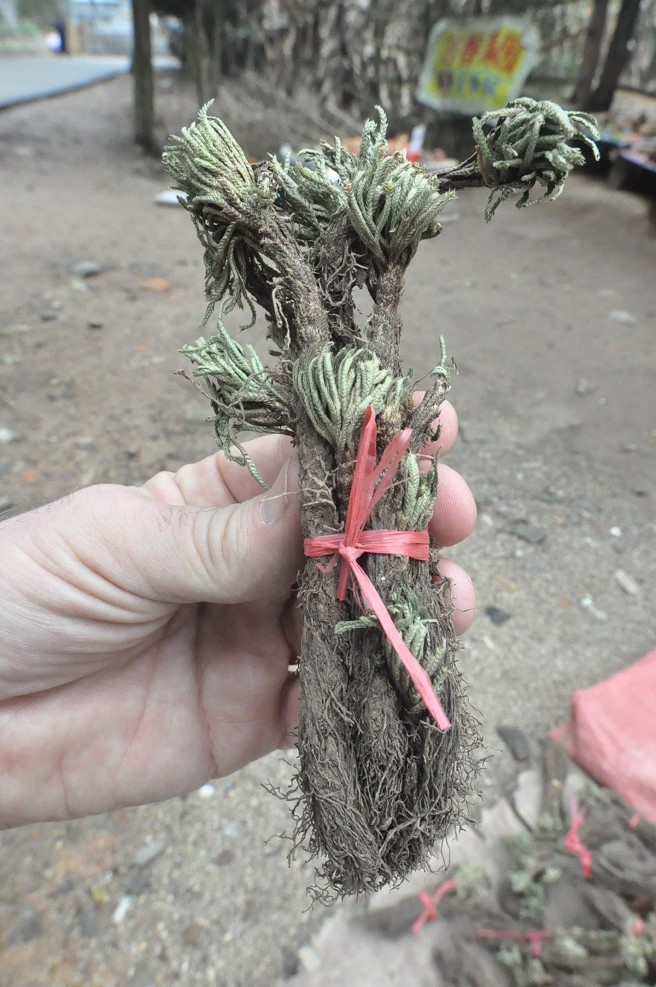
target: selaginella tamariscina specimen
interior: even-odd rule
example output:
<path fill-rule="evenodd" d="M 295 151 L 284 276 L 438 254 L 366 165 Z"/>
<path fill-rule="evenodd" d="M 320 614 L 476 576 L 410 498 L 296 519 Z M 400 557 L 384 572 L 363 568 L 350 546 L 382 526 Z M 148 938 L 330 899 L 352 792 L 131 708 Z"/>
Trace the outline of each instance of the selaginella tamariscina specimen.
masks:
<path fill-rule="evenodd" d="M 437 492 L 437 464 L 422 455 L 422 447 L 435 437 L 440 408 L 450 382 L 443 340 L 424 399 L 414 407 L 412 377 L 403 373 L 398 352 L 402 325 L 398 310 L 405 272 L 421 240 L 440 234 L 439 211 L 459 187 L 487 186 L 490 190 L 486 219 L 507 196 L 519 194 L 518 206 L 541 200 L 528 197 L 536 184 L 544 187 L 542 198 L 556 198 L 570 169 L 584 160 L 576 141 L 596 151 L 594 119 L 525 97 L 473 122 L 475 153 L 456 168 L 436 176 L 407 161 L 404 151 L 388 155 L 384 112 L 364 126 L 359 154 L 352 154 L 338 141 L 304 152 L 300 164 L 270 160 L 252 165 L 222 122 L 204 109 L 164 151 L 164 164 L 182 192 L 205 250 L 207 310 L 203 326 L 218 312 L 217 333 L 184 348 L 212 401 L 214 432 L 224 454 L 259 476 L 241 436 L 246 432 L 280 433 L 293 437 L 300 456 L 300 494 L 304 537 L 343 532 L 357 448 L 365 412 L 371 405 L 377 414 L 379 456 L 399 429 L 412 428 L 412 440 L 390 488 L 373 511 L 370 528 L 425 531 Z M 304 624 L 299 670 L 303 698 L 298 737 L 299 764 L 290 797 L 296 822 L 295 841 L 318 860 L 316 892 L 330 897 L 368 891 L 399 882 L 412 870 L 427 863 L 438 841 L 464 823 L 480 757 L 480 737 L 455 662 L 456 644 L 443 584 L 436 580 L 436 551 L 427 563 L 396 555 L 364 555 L 360 559 L 409 649 L 426 671 L 452 726 L 439 730 L 374 616 L 351 590 L 343 603 L 335 597 L 339 566 L 328 573 L 308 558 L 299 584 Z M 236 306 L 263 310 L 274 359 L 270 366 L 228 334 L 222 317 Z M 364 287 L 372 299 L 371 315 L 359 321 L 353 292 Z"/>

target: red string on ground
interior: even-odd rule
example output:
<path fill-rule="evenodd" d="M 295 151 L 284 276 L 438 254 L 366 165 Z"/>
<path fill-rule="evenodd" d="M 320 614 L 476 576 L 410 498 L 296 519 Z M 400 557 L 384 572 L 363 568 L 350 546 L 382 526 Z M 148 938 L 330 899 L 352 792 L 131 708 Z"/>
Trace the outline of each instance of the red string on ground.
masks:
<path fill-rule="evenodd" d="M 580 837 L 579 832 L 585 820 L 585 810 L 579 807 L 577 799 L 572 798 L 570 811 L 571 819 L 571 824 L 570 829 L 566 835 L 563 843 L 564 847 L 569 853 L 580 857 L 583 876 L 587 880 L 592 879 L 592 853 L 583 843 Z"/>
<path fill-rule="evenodd" d="M 436 906 L 447 893 L 457 889 L 457 883 L 455 879 L 448 879 L 441 883 L 432 897 L 426 891 L 422 890 L 418 896 L 424 906 L 424 910 L 415 921 L 412 926 L 412 933 L 416 935 L 420 932 L 426 922 L 438 920 L 438 914 Z"/>
<path fill-rule="evenodd" d="M 374 409 L 370 406 L 366 412 L 361 433 L 348 505 L 344 533 L 324 535 L 304 539 L 305 557 L 316 558 L 331 555 L 331 561 L 325 565 L 317 564 L 323 573 L 331 572 L 341 560 L 341 565 L 336 596 L 340 600 L 345 600 L 350 576 L 356 580 L 365 604 L 373 610 L 392 646 L 405 667 L 426 708 L 442 731 L 449 730 L 451 724 L 434 690 L 429 676 L 405 644 L 377 590 L 357 560 L 364 553 L 400 555 L 424 561 L 429 561 L 429 537 L 427 531 L 363 530 L 374 508 L 391 486 L 398 467 L 411 442 L 412 430 L 408 428 L 397 433 L 383 452 L 376 466 L 376 422 Z"/>

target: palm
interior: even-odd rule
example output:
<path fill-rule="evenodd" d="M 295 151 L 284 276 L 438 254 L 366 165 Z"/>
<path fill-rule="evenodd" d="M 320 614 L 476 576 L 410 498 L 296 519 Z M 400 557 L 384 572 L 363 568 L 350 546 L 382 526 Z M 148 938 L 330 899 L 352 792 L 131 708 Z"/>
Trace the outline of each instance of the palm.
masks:
<path fill-rule="evenodd" d="M 107 809 L 109 795 L 114 806 L 158 800 L 188 791 L 216 775 L 227 774 L 284 742 L 280 704 L 292 652 L 284 632 L 280 604 L 230 606 L 184 605 L 125 662 L 112 663 L 102 670 L 22 703 L 25 716 L 45 718 L 53 725 L 67 723 L 75 728 L 75 746 L 66 756 L 65 769 L 60 775 L 66 814 L 74 815 Z"/>

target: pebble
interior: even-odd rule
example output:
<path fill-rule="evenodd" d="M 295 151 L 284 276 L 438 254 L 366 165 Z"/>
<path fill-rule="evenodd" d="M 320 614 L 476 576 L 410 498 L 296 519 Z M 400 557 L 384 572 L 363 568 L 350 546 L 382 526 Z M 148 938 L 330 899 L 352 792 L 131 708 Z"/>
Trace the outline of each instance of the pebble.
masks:
<path fill-rule="evenodd" d="M 123 895 L 120 900 L 112 916 L 112 921 L 116 924 L 121 924 L 124 920 L 132 904 L 132 898 L 128 895 Z"/>
<path fill-rule="evenodd" d="M 499 725 L 496 730 L 497 734 L 507 746 L 510 752 L 516 761 L 521 762 L 528 761 L 530 756 L 530 750 L 527 738 L 523 731 L 518 728 L 511 726 Z"/>
<path fill-rule="evenodd" d="M 525 521 L 519 521 L 511 529 L 511 534 L 531 544 L 538 544 L 544 541 L 546 537 L 546 533 L 535 525 Z"/>
<path fill-rule="evenodd" d="M 144 891 L 148 883 L 147 878 L 143 870 L 139 869 L 134 871 L 128 875 L 124 885 L 125 895 L 134 896 L 138 895 Z"/>
<path fill-rule="evenodd" d="M 211 783 L 207 783 L 202 786 L 198 790 L 197 794 L 204 798 L 209 798 L 213 796 L 215 792 L 215 788 Z"/>
<path fill-rule="evenodd" d="M 581 396 L 586 396 L 594 392 L 595 388 L 595 384 L 586 378 L 582 377 L 577 382 L 574 389 L 576 395 Z"/>
<path fill-rule="evenodd" d="M 613 577 L 620 588 L 628 595 L 637 595 L 640 591 L 640 587 L 634 578 L 628 574 L 625 570 L 618 568 L 613 573 Z"/>
<path fill-rule="evenodd" d="M 501 626 L 508 620 L 511 618 L 511 614 L 495 606 L 491 605 L 485 608 L 485 615 L 497 626 Z"/>
<path fill-rule="evenodd" d="M 44 934 L 44 930 L 40 916 L 31 904 L 26 904 L 24 907 L 16 924 L 7 937 L 7 945 L 12 945 L 28 943 Z"/>
<path fill-rule="evenodd" d="M 626 310 L 612 310 L 608 316 L 610 320 L 628 326 L 633 326 L 637 324 L 637 317 L 632 313 Z"/>
<path fill-rule="evenodd" d="M 8 444 L 17 440 L 19 436 L 13 430 L 8 427 L 0 427 L 0 443 L 4 444 Z"/>
<path fill-rule="evenodd" d="M 135 867 L 144 868 L 154 861 L 165 849 L 165 843 L 160 841 L 153 841 L 152 843 L 148 843 L 136 851 L 133 857 L 133 863 Z"/>
<path fill-rule="evenodd" d="M 99 330 L 104 328 L 104 322 L 97 320 L 89 320 L 87 323 L 87 328 L 90 330 Z"/>
<path fill-rule="evenodd" d="M 99 933 L 100 925 L 96 909 L 78 907 L 76 914 L 76 919 L 75 926 L 80 935 L 85 938 L 93 938 Z"/>
<path fill-rule="evenodd" d="M 87 260 L 76 263 L 72 268 L 72 273 L 81 278 L 89 278 L 100 274 L 105 268 L 100 264 L 94 261 L 88 260 Z"/>
<path fill-rule="evenodd" d="M 618 526 L 614 526 L 609 529 L 609 535 L 615 538 L 622 538 L 622 531 Z"/>

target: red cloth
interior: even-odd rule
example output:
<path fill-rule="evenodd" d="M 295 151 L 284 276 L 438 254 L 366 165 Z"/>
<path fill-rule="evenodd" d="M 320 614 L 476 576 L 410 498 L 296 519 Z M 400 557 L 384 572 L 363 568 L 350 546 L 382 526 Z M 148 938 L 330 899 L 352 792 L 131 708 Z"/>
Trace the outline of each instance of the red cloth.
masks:
<path fill-rule="evenodd" d="M 598 782 L 617 791 L 648 820 L 656 823 L 656 648 L 638 662 L 592 687 L 576 691 L 572 696 L 570 721 L 552 731 L 551 737 L 565 748 L 573 759 Z"/>

